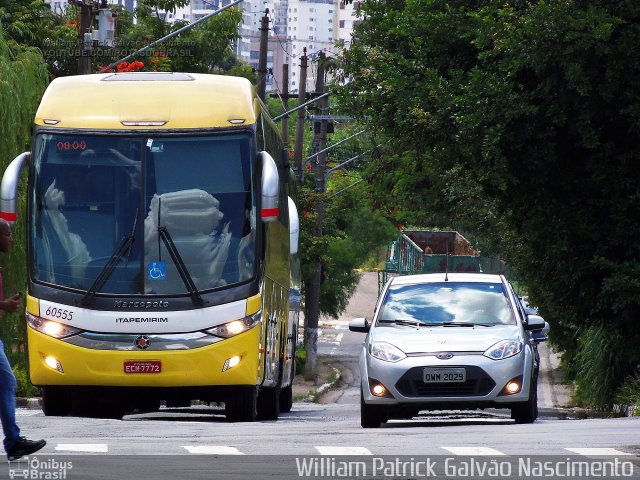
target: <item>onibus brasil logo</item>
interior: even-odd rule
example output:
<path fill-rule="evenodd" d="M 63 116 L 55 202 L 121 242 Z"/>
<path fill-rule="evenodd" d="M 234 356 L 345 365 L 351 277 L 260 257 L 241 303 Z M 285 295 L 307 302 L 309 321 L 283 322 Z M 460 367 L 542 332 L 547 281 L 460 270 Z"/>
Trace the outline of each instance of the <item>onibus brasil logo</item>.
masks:
<path fill-rule="evenodd" d="M 10 479 L 21 479 L 54 480 L 63 480 L 67 479 L 67 472 L 72 469 L 72 461 L 60 461 L 52 458 L 42 459 L 34 456 L 32 457 L 23 457 L 19 459 L 8 462 Z"/>

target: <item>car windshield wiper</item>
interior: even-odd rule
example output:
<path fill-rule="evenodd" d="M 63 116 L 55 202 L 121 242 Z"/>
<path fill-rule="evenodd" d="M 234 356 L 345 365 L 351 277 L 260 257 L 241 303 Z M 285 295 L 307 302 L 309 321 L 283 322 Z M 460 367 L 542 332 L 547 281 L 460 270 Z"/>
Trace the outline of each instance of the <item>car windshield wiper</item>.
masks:
<path fill-rule="evenodd" d="M 392 320 L 388 320 L 382 319 L 384 320 L 379 320 L 380 323 L 390 323 L 402 325 L 413 326 L 419 327 L 420 326 L 428 326 L 424 323 L 419 321 L 414 320 L 400 319 Z"/>
<path fill-rule="evenodd" d="M 111 256 L 81 300 L 79 304 L 85 306 L 89 304 L 97 291 L 102 288 L 113 272 L 120 261 L 125 255 L 129 256 L 130 254 L 132 245 L 135 239 L 135 232 L 137 220 L 137 210 L 136 212 L 133 225 L 132 232 L 124 237 L 114 251 Z"/>
<path fill-rule="evenodd" d="M 189 272 L 176 247 L 166 227 L 161 226 L 157 228 L 159 236 L 165 244 L 166 248 L 174 263 L 182 280 L 190 294 L 193 302 L 195 305 L 202 306 L 204 303 L 200 294 Z"/>
<path fill-rule="evenodd" d="M 478 323 L 455 322 L 438 322 L 440 323 L 431 324 L 435 326 L 456 327 L 473 327 L 478 326 L 491 327 L 495 325 L 496 324 Z"/>

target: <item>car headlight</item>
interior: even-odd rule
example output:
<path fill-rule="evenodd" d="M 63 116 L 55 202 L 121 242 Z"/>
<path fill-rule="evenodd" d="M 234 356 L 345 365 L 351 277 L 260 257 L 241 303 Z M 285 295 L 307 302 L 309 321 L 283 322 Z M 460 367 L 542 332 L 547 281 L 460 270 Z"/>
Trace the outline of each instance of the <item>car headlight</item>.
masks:
<path fill-rule="evenodd" d="M 205 330 L 206 333 L 223 338 L 229 338 L 244 332 L 252 328 L 260 322 L 263 312 L 259 311 L 252 315 L 236 320 Z"/>
<path fill-rule="evenodd" d="M 58 339 L 68 337 L 83 332 L 80 329 L 64 324 L 32 315 L 27 312 L 27 322 L 30 327 L 37 331 Z"/>
<path fill-rule="evenodd" d="M 397 362 L 407 357 L 406 356 L 405 353 L 395 346 L 391 344 L 384 342 L 372 342 L 370 346 L 369 352 L 373 357 L 384 361 L 391 362 Z"/>
<path fill-rule="evenodd" d="M 494 360 L 506 359 L 515 355 L 519 354 L 522 350 L 523 345 L 520 341 L 512 340 L 502 340 L 492 346 L 483 353 L 483 355 Z"/>

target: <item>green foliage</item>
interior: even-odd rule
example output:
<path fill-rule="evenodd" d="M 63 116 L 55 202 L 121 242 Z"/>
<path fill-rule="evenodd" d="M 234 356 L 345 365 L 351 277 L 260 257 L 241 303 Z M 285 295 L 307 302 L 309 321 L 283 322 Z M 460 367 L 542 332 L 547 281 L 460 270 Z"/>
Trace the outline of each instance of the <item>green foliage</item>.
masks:
<path fill-rule="evenodd" d="M 319 194 L 309 189 L 314 181 L 314 175 L 308 175 L 306 186 L 301 189 L 300 201 L 301 223 L 301 245 L 300 249 L 303 281 L 303 298 L 317 261 L 322 264 L 322 280 L 320 292 L 320 310 L 322 314 L 337 318 L 344 310 L 358 283 L 360 276 L 357 270 L 376 248 L 387 243 L 397 235 L 397 230 L 384 216 L 374 210 L 365 188 L 348 190 L 335 196 L 342 189 L 352 184 L 358 178 L 347 174 L 335 174 L 326 194 Z M 317 206 L 321 200 L 325 204 L 325 219 L 322 236 L 316 236 Z"/>
<path fill-rule="evenodd" d="M 29 149 L 30 131 L 36 108 L 48 82 L 47 67 L 40 52 L 33 48 L 23 47 L 12 41 L 7 41 L 0 30 L 0 140 L 0 171 L 4 171 L 9 164 L 18 154 Z M 4 290 L 6 297 L 17 292 L 26 292 L 27 275 L 26 262 L 26 249 L 25 218 L 22 214 L 13 229 L 14 240 L 12 250 L 1 258 L 3 268 Z M 11 314 L 4 314 L 0 320 L 0 336 L 9 354 L 14 350 L 20 351 L 25 342 L 25 331 L 24 316 L 22 312 Z M 24 178 L 19 199 L 19 211 L 25 212 L 25 180 Z M 25 354 L 19 353 L 14 355 L 19 367 L 26 364 Z"/>
<path fill-rule="evenodd" d="M 601 408 L 611 408 L 616 393 L 620 387 L 620 378 L 626 379 L 629 375 L 628 357 L 620 355 L 620 351 L 628 348 L 634 350 L 637 343 L 637 338 L 633 339 L 627 338 L 618 331 L 610 331 L 609 327 L 603 326 L 591 326 L 579 336 L 577 355 L 574 357 L 577 368 L 577 397 L 590 406 Z M 636 351 L 633 355 L 635 364 L 640 360 L 640 355 Z"/>
<path fill-rule="evenodd" d="M 615 396 L 615 402 L 620 405 L 640 407 L 640 376 L 629 376 L 625 381 Z"/>
<path fill-rule="evenodd" d="M 343 78 L 354 80 L 340 89 L 343 104 L 393 141 L 382 163 L 366 173 L 382 193 L 378 195 L 400 221 L 453 226 L 481 237 L 489 250 L 500 251 L 528 287 L 530 297 L 552 325 L 551 338 L 565 352 L 566 366 L 592 404 L 610 403 L 614 392 L 639 363 L 634 348 L 615 348 L 616 364 L 605 362 L 618 338 L 639 340 L 636 326 L 640 313 L 640 223 L 640 169 L 640 58 L 635 52 L 640 29 L 640 12 L 632 2 L 591 2 L 568 0 L 559 2 L 394 0 L 383 2 L 365 0 L 361 5 L 364 21 L 356 27 L 351 49 L 345 53 Z M 596 341 L 593 328 L 602 329 L 603 356 L 585 347 Z M 590 365 L 580 367 L 576 354 L 583 362 L 590 358 Z"/>
<path fill-rule="evenodd" d="M 33 397 L 39 394 L 39 389 L 33 386 L 30 382 L 29 375 L 26 366 L 22 364 L 15 364 L 13 367 L 13 371 L 17 381 L 17 387 L 16 396 L 26 398 Z"/>
<path fill-rule="evenodd" d="M 167 12 L 175 13 L 176 9 L 183 7 L 189 4 L 189 0 L 140 0 L 140 4 L 153 10 L 157 12 L 159 10 L 163 10 Z"/>
<path fill-rule="evenodd" d="M 303 345 L 299 345 L 296 349 L 295 364 L 295 370 L 296 374 L 303 374 L 305 366 L 307 357 L 307 352 Z"/>

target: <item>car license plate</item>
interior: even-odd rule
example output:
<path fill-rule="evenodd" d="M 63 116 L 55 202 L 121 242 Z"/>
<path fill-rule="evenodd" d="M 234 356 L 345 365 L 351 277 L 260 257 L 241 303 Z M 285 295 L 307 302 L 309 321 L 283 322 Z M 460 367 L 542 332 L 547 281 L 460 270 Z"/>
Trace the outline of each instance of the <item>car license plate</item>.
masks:
<path fill-rule="evenodd" d="M 426 383 L 451 383 L 466 382 L 466 370 L 463 368 L 424 368 L 423 375 L 423 381 Z"/>
<path fill-rule="evenodd" d="M 161 361 L 124 361 L 124 373 L 132 374 L 149 373 L 161 373 Z"/>

